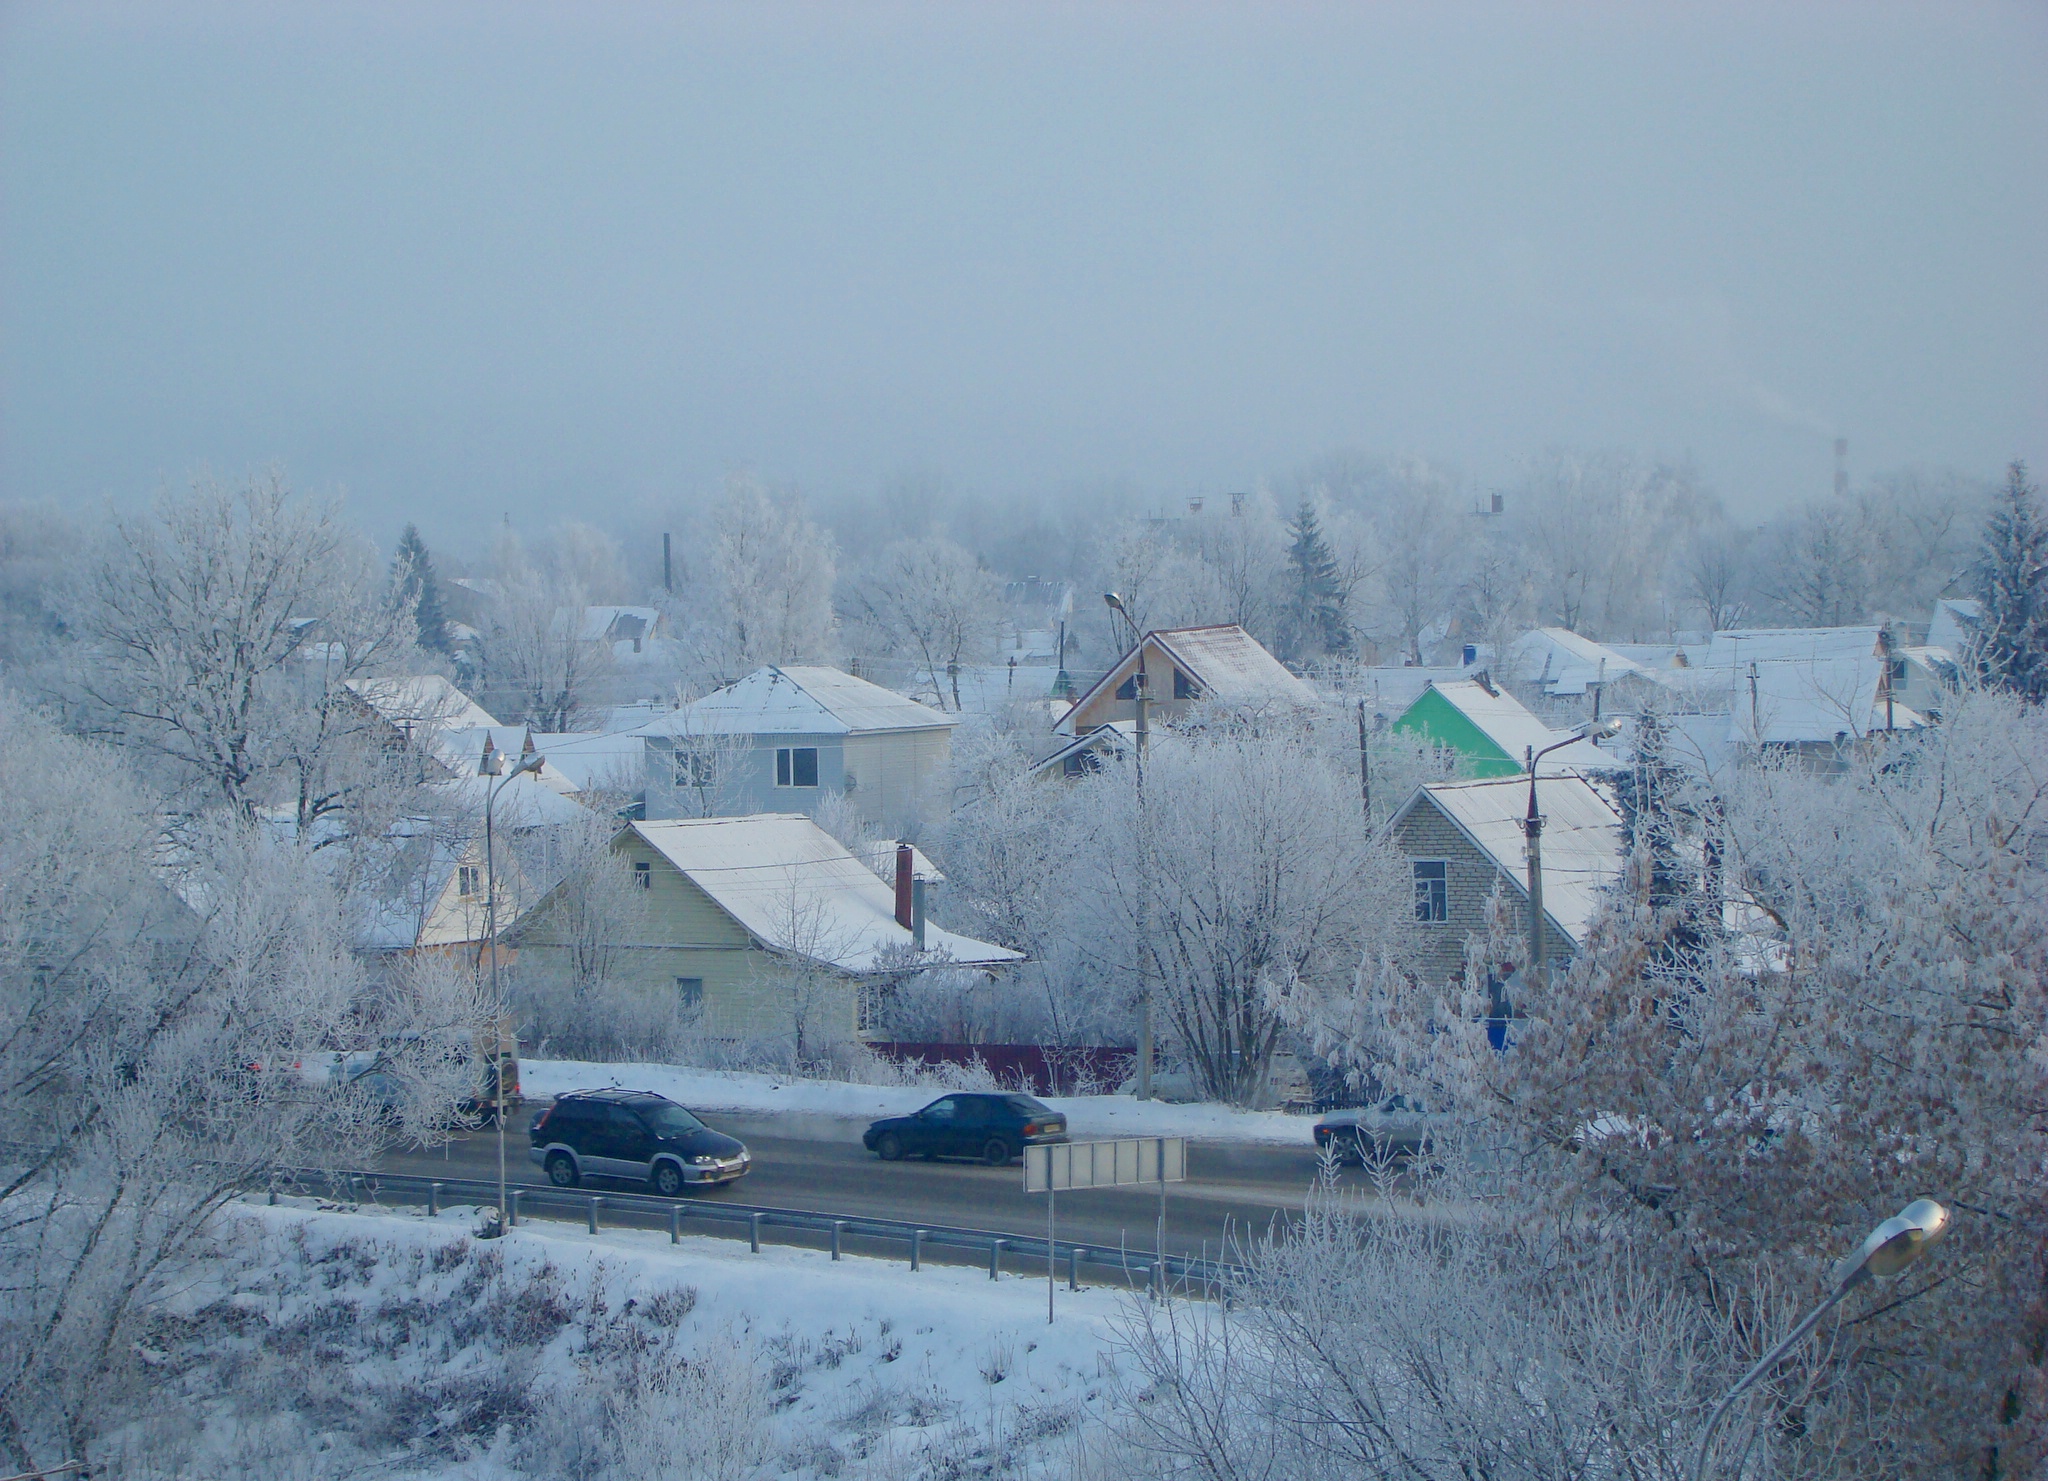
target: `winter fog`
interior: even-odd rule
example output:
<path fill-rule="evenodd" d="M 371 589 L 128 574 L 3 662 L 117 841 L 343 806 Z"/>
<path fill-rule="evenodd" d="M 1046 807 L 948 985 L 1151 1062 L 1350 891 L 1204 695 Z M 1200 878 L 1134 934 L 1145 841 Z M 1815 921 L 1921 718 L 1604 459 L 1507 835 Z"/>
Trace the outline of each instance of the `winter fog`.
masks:
<path fill-rule="evenodd" d="M 2048 1465 L 2048 360 L 2048 19 L 2033 6 L 188 6 L 0 6 L 0 1481 L 766 1481 L 1807 1481 L 2033 1477 Z"/>

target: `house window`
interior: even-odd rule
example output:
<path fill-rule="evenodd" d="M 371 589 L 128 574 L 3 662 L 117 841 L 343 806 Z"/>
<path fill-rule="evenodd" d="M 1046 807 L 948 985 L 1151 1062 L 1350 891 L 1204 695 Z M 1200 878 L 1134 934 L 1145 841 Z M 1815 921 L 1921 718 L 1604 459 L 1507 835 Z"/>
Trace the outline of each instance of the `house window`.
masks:
<path fill-rule="evenodd" d="M 651 890 L 651 863 L 646 861 L 636 861 L 633 866 L 635 887 L 644 890 Z"/>
<path fill-rule="evenodd" d="M 474 865 L 460 865 L 458 869 L 458 894 L 465 899 L 475 898 L 483 894 L 482 877 L 482 868 Z"/>
<path fill-rule="evenodd" d="M 1188 676 L 1176 668 L 1174 672 L 1173 697 L 1177 700 L 1190 700 L 1198 697 L 1196 686 Z"/>
<path fill-rule="evenodd" d="M 678 996 L 679 1006 L 685 1015 L 695 1017 L 701 1010 L 703 998 L 704 982 L 701 977 L 676 977 L 674 981 Z"/>
<path fill-rule="evenodd" d="M 1070 755 L 1064 758 L 1062 763 L 1063 775 L 1072 778 L 1077 778 L 1102 770 L 1103 762 L 1099 753 L 1092 749 L 1087 749 Z"/>
<path fill-rule="evenodd" d="M 818 786 L 818 751 L 816 747 L 778 748 L 776 764 L 776 786 L 814 788 Z"/>
<path fill-rule="evenodd" d="M 1133 700 L 1136 696 L 1136 678 L 1135 674 L 1123 682 L 1115 692 L 1115 697 L 1121 700 Z"/>
<path fill-rule="evenodd" d="M 1428 923 L 1442 923 L 1448 920 L 1447 868 L 1445 861 L 1415 861 L 1413 867 L 1415 908 L 1417 921 Z"/>
<path fill-rule="evenodd" d="M 674 754 L 674 786 L 679 789 L 700 789 L 716 785 L 716 756 L 706 751 L 679 751 Z"/>

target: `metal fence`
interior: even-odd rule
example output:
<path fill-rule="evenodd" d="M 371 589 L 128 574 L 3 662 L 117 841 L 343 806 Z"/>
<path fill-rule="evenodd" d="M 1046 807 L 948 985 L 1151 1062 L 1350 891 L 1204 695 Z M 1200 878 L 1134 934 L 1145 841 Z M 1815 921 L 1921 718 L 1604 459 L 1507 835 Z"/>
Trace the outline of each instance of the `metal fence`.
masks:
<path fill-rule="evenodd" d="M 710 1203 L 623 1192 L 516 1185 L 508 1188 L 508 1223 L 530 1217 L 581 1221 L 594 1234 L 608 1221 L 637 1228 L 667 1229 L 673 1244 L 686 1231 L 746 1238 L 754 1252 L 776 1234 L 820 1237 L 836 1261 L 847 1239 L 904 1247 L 910 1270 L 917 1270 L 926 1256 L 951 1255 L 956 1262 L 979 1264 L 985 1257 L 990 1279 L 999 1279 L 1006 1266 L 1017 1275 L 1045 1274 L 1048 1239 L 1011 1233 L 725 1202 Z M 370 1172 L 287 1169 L 277 1172 L 269 1191 L 350 1202 L 418 1204 L 437 1215 L 443 1204 L 491 1204 L 498 1194 L 496 1181 Z M 1209 1259 L 1055 1240 L 1050 1248 L 1072 1291 L 1081 1288 L 1083 1269 L 1105 1272 L 1132 1289 L 1173 1289 L 1211 1295 L 1235 1283 L 1244 1273 L 1241 1266 Z"/>

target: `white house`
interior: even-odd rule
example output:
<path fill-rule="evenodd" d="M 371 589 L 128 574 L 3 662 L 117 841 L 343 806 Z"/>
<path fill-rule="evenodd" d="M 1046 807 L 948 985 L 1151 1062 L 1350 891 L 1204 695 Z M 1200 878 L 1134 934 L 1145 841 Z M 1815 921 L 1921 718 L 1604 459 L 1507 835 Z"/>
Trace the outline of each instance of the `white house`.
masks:
<path fill-rule="evenodd" d="M 655 720 L 636 731 L 647 743 L 646 806 L 648 819 L 800 811 L 811 815 L 827 796 L 842 793 L 868 822 L 891 830 L 917 814 L 948 763 L 956 719 L 833 667 L 768 666 Z"/>

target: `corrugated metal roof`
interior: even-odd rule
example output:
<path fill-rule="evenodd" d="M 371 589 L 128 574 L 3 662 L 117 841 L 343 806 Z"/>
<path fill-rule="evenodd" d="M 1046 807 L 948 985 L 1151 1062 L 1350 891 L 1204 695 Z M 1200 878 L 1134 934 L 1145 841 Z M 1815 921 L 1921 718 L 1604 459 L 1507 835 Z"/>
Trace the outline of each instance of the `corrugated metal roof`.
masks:
<path fill-rule="evenodd" d="M 1745 665 L 1751 662 L 1875 657 L 1878 650 L 1880 628 L 1874 624 L 1826 628 L 1751 629 L 1720 630 L 1712 634 L 1704 648 L 1688 648 L 1687 659 L 1694 667 L 1721 667 Z"/>
<path fill-rule="evenodd" d="M 844 671 L 822 666 L 767 666 L 640 728 L 637 734 L 653 736 L 728 734 L 841 734 L 953 727 L 958 720 Z"/>
<path fill-rule="evenodd" d="M 1316 693 L 1237 624 L 1158 631 L 1150 634 L 1206 691 L 1205 696 L 1228 704 L 1279 699 L 1306 705 L 1317 704 Z"/>
<path fill-rule="evenodd" d="M 429 674 L 348 680 L 346 687 L 370 705 L 383 718 L 406 733 L 499 726 L 497 720 L 443 676 Z"/>
<path fill-rule="evenodd" d="M 894 955 L 911 951 L 912 933 L 895 922 L 893 890 L 859 859 L 802 814 L 761 814 L 737 818 L 689 819 L 633 823 L 630 828 L 715 901 L 763 945 L 856 974 L 890 969 Z M 927 950 L 960 965 L 994 965 L 1022 961 L 1023 954 L 927 925 Z"/>
<path fill-rule="evenodd" d="M 1583 942 L 1586 929 L 1603 903 L 1603 893 L 1620 879 L 1625 861 L 1621 817 L 1589 783 L 1577 776 L 1545 777 L 1537 781 L 1538 808 L 1544 819 L 1541 844 L 1544 911 L 1576 946 Z M 1402 810 L 1403 815 L 1425 796 L 1520 887 L 1527 877 L 1525 821 L 1529 783 L 1525 777 L 1496 780 L 1426 784 Z"/>

